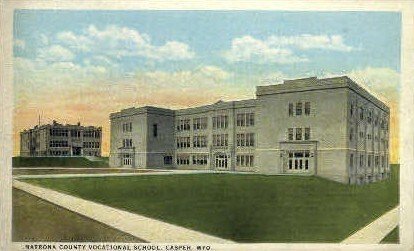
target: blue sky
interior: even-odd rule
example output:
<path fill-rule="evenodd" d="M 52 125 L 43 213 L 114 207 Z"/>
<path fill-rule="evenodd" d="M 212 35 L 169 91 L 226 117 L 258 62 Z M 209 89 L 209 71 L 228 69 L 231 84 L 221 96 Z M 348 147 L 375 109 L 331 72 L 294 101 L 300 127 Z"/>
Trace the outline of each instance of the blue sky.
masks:
<path fill-rule="evenodd" d="M 127 27 L 149 36 L 153 45 L 161 46 L 167 41 L 177 41 L 187 44 L 196 55 L 189 60 L 153 62 L 149 63 L 145 57 L 127 57 L 117 60 L 125 70 L 137 69 L 142 70 L 164 70 L 169 71 L 190 69 L 195 66 L 208 65 L 215 65 L 225 70 L 230 70 L 242 74 L 255 72 L 268 73 L 276 70 L 291 75 L 310 73 L 337 72 L 361 69 L 366 67 L 389 68 L 399 71 L 400 47 L 400 21 L 401 17 L 398 13 L 336 12 L 286 12 L 264 11 L 32 11 L 23 11 L 15 12 L 16 23 L 14 32 L 15 38 L 24 41 L 27 47 L 25 51 L 15 50 L 16 56 L 36 58 L 36 50 L 42 46 L 40 36 L 44 35 L 50 39 L 61 31 L 71 31 L 78 35 L 91 25 L 102 30 L 109 26 Z M 321 49 L 297 50 L 293 52 L 310 59 L 306 62 L 299 62 L 290 64 L 245 62 L 230 63 L 222 57 L 222 53 L 230 49 L 233 39 L 246 36 L 250 36 L 259 40 L 265 40 L 271 36 L 296 36 L 305 34 L 316 36 L 324 35 L 329 36 L 337 35 L 341 36 L 345 45 L 352 47 L 352 51 L 327 50 Z M 80 63 L 84 57 L 83 53 L 78 53 L 74 61 Z"/>

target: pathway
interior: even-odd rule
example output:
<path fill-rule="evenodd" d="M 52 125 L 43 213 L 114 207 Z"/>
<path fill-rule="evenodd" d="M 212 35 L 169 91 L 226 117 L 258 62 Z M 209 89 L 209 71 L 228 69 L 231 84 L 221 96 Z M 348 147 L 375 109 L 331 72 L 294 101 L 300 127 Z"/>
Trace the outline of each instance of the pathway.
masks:
<path fill-rule="evenodd" d="M 399 207 L 397 206 L 366 226 L 344 240 L 342 243 L 351 244 L 368 244 L 366 243 L 374 244 L 378 243 L 391 232 L 394 228 L 398 226 L 399 218 Z"/>
<path fill-rule="evenodd" d="M 13 180 L 13 187 L 29 193 L 50 202 L 74 212 L 105 224 L 119 230 L 149 242 L 168 243 L 184 243 L 193 242 L 216 243 L 233 243 L 232 241 L 223 239 L 213 236 L 157 220 L 121 210 L 104 205 L 79 198 L 74 196 L 68 195 L 49 189 L 29 184 L 21 181 Z"/>

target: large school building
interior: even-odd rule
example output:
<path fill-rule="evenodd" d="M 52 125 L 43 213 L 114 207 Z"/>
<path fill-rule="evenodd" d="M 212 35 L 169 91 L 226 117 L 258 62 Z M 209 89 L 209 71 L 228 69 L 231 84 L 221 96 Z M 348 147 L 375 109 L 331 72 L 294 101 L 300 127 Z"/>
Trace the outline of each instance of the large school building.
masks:
<path fill-rule="evenodd" d="M 37 157 L 88 156 L 101 156 L 102 129 L 101 127 L 87 126 L 83 126 L 79 123 L 74 125 L 66 124 L 61 124 L 54 120 L 52 124 L 37 125 L 33 128 L 20 132 L 20 157 Z"/>
<path fill-rule="evenodd" d="M 334 78 L 319 79 L 315 77 L 303 79 L 289 80 L 280 85 L 258 86 L 256 92 L 256 99 L 225 102 L 220 101 L 210 105 L 185 109 L 175 110 L 153 107 L 128 108 L 111 114 L 110 163 L 112 167 L 191 169 L 253 172 L 268 174 L 316 175 L 344 183 L 358 184 L 377 181 L 389 177 L 389 107 L 346 76 Z"/>

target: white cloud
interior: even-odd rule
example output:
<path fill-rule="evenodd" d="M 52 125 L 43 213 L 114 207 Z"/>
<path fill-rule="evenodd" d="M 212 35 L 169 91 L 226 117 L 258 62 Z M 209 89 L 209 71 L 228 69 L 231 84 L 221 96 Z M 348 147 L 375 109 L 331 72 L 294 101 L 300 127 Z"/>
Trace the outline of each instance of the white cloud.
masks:
<path fill-rule="evenodd" d="M 48 36 L 44 35 L 46 34 L 41 34 L 39 38 L 40 41 L 42 45 L 46 46 L 49 45 L 49 40 Z"/>
<path fill-rule="evenodd" d="M 15 57 L 14 60 L 15 81 L 17 90 L 16 93 L 21 92 L 26 92 L 35 89 L 33 93 L 40 92 L 43 90 L 52 90 L 62 88 L 62 86 L 78 86 L 87 85 L 94 81 L 101 81 L 108 78 L 108 69 L 103 66 L 95 65 L 81 65 L 68 61 L 47 61 L 39 59 L 32 60 L 30 59 L 19 57 Z"/>
<path fill-rule="evenodd" d="M 362 85 L 376 94 L 380 96 L 381 99 L 390 102 L 398 102 L 399 98 L 400 86 L 400 74 L 396 71 L 392 69 L 388 68 L 378 68 L 368 67 L 364 69 L 351 71 L 348 75 L 353 80 Z"/>
<path fill-rule="evenodd" d="M 316 35 L 305 34 L 297 36 L 271 36 L 267 39 L 267 43 L 269 46 L 284 47 L 290 47 L 288 46 L 296 47 L 301 50 L 320 49 L 339 51 L 345 51 L 347 52 L 353 50 L 352 46 L 345 45 L 342 36 L 338 35 Z"/>
<path fill-rule="evenodd" d="M 170 61 L 190 59 L 194 57 L 194 53 L 187 44 L 176 41 L 166 41 L 164 45 L 157 46 L 152 44 L 150 36 L 146 34 L 141 33 L 137 30 L 126 27 L 113 26 L 108 26 L 103 29 L 100 29 L 93 25 L 91 25 L 79 35 L 72 32 L 67 31 L 57 34 L 57 40 L 64 45 L 79 51 L 103 55 L 116 58 L 129 57 L 142 57 L 158 61 L 172 60 Z"/>
<path fill-rule="evenodd" d="M 273 72 L 262 77 L 260 81 L 260 85 L 270 85 L 279 84 L 283 83 L 283 80 L 288 79 L 290 78 L 282 72 L 278 71 L 277 72 Z"/>
<path fill-rule="evenodd" d="M 267 42 L 262 40 L 256 39 L 250 36 L 246 36 L 234 39 L 232 42 L 231 49 L 225 52 L 224 56 L 228 61 L 233 62 L 246 62 L 253 61 L 259 63 L 272 63 L 287 64 L 299 62 L 305 62 L 309 60 L 307 58 L 294 55 L 290 49 L 273 46 Z"/>
<path fill-rule="evenodd" d="M 52 45 L 52 46 L 39 49 L 38 54 L 38 59 L 43 60 L 49 62 L 63 62 L 72 61 L 75 57 L 75 55 L 68 49 L 60 45 Z"/>
<path fill-rule="evenodd" d="M 319 49 L 349 52 L 354 49 L 350 46 L 346 45 L 343 40 L 342 36 L 338 35 L 313 35 L 305 34 L 297 36 L 271 36 L 264 40 L 258 39 L 251 36 L 245 36 L 233 39 L 230 50 L 226 51 L 223 56 L 230 62 L 246 62 L 267 63 L 290 64 L 300 62 L 305 62 L 309 61 L 308 57 L 297 55 L 294 50 L 304 51 L 303 50 Z"/>
<path fill-rule="evenodd" d="M 348 72 L 334 73 L 326 73 L 319 78 L 328 78 L 333 77 L 342 76 L 346 75 L 354 81 L 359 85 L 363 87 L 369 91 L 375 96 L 381 100 L 387 103 L 399 103 L 400 87 L 400 73 L 392 69 L 388 68 L 384 68 L 366 67 L 366 68 L 357 70 L 353 70 Z"/>
<path fill-rule="evenodd" d="M 65 31 L 57 34 L 56 37 L 61 43 L 65 45 L 74 50 L 83 51 L 89 51 L 93 43 L 90 39 L 84 36 L 80 35 L 75 35 L 73 32 L 69 31 Z"/>

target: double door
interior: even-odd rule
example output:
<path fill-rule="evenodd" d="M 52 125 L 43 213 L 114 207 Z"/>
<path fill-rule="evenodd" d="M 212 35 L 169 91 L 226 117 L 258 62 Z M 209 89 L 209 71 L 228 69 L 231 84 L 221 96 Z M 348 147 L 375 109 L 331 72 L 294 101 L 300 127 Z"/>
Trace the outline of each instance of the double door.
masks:
<path fill-rule="evenodd" d="M 215 167 L 218 169 L 223 169 L 227 170 L 229 166 L 228 156 L 225 154 L 216 154 L 214 164 L 215 162 Z"/>

